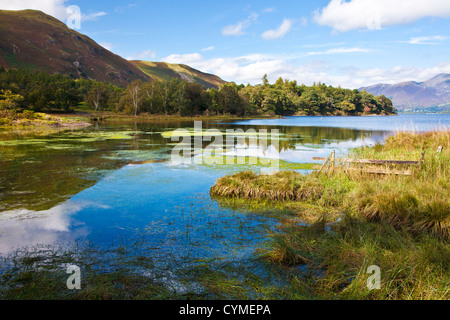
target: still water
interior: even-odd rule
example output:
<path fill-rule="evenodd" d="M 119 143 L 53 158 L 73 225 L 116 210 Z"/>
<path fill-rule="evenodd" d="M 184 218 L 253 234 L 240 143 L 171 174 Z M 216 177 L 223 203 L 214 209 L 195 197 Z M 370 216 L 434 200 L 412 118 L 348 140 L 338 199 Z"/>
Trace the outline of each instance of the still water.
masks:
<path fill-rule="evenodd" d="M 263 165 L 246 163 L 233 165 L 179 164 L 171 161 L 171 153 L 176 144 L 165 133 L 181 128 L 193 130 L 193 121 L 179 122 L 167 121 L 163 122 L 121 123 L 105 123 L 78 131 L 41 136 L 22 136 L 0 132 L 0 254 L 5 255 L 20 248 L 63 246 L 68 247 L 81 243 L 90 243 L 106 255 L 98 258 L 99 268 L 113 268 L 116 262 L 108 253 L 121 247 L 128 257 L 149 256 L 155 261 L 153 270 L 137 270 L 142 273 L 163 273 L 166 277 L 178 269 L 200 262 L 241 265 L 255 264 L 254 251 L 264 245 L 267 238 L 267 231 L 276 227 L 280 217 L 269 208 L 264 212 L 252 212 L 227 205 L 209 197 L 209 190 L 218 177 L 248 169 L 260 172 L 270 169 Z M 257 129 L 279 129 L 280 139 L 275 151 L 280 160 L 280 168 L 307 172 L 301 163 L 315 163 L 311 158 L 328 156 L 333 149 L 341 155 L 353 148 L 381 143 L 390 135 L 400 130 L 425 131 L 450 127 L 450 115 L 401 115 L 394 117 L 290 117 L 285 119 L 236 121 L 206 121 L 202 123 L 203 129 Z M 261 150 L 248 139 L 244 143 L 237 141 L 230 154 L 238 158 L 244 150 L 253 150 L 253 156 L 261 158 L 268 157 L 268 148 Z"/>

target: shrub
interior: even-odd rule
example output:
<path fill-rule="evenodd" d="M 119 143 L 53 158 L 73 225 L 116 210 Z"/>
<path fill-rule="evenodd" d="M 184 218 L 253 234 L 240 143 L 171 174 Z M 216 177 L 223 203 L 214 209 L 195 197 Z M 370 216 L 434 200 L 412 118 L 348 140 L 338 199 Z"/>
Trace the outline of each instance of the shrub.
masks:
<path fill-rule="evenodd" d="M 26 110 L 22 112 L 21 116 L 26 119 L 29 120 L 33 120 L 38 118 L 38 117 L 35 112 L 34 112 L 30 110 Z"/>

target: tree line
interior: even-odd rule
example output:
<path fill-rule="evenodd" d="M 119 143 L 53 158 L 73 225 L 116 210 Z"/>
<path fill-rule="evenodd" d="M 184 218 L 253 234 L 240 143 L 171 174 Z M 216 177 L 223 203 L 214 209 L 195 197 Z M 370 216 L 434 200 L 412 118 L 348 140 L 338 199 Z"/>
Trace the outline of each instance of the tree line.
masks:
<path fill-rule="evenodd" d="M 145 113 L 154 114 L 187 116 L 206 115 L 229 115 L 246 116 L 267 115 L 271 116 L 300 115 L 350 115 L 373 114 L 391 114 L 396 113 L 391 100 L 382 95 L 377 97 L 364 91 L 336 88 L 320 83 L 310 86 L 300 85 L 295 81 L 284 80 L 280 78 L 273 84 L 269 83 L 266 74 L 259 85 L 238 85 L 234 83 L 226 83 L 217 88 L 207 89 L 200 84 L 174 78 L 170 81 L 154 80 L 150 82 L 135 81 L 126 88 L 118 87 L 108 83 L 84 79 L 74 79 L 65 75 L 19 69 L 6 70 L 0 66 L 0 111 L 12 113 L 27 110 L 38 112 L 70 112 L 81 109 L 100 111 L 109 111 L 137 115 Z"/>

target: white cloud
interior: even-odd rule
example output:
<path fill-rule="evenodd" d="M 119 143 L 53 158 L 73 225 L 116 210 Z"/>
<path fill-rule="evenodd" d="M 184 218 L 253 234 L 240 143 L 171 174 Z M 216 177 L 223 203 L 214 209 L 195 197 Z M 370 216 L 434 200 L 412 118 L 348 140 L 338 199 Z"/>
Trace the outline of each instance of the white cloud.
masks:
<path fill-rule="evenodd" d="M 314 19 L 318 24 L 332 27 L 336 31 L 342 32 L 359 29 L 378 29 L 389 26 L 409 24 L 426 17 L 436 17 L 445 18 L 450 17 L 450 1 L 446 0 L 429 0 L 425 1 L 421 0 L 352 0 L 348 1 L 340 0 L 331 0 L 329 4 L 325 7 L 316 11 L 314 15 Z"/>
<path fill-rule="evenodd" d="M 301 47 L 306 48 L 317 48 L 324 47 L 335 46 L 339 46 L 346 45 L 346 43 L 344 42 L 326 42 L 328 43 L 312 44 L 306 44 L 301 46 Z"/>
<path fill-rule="evenodd" d="M 260 82 L 265 73 L 276 74 L 283 73 L 284 66 L 285 62 L 281 59 L 277 59 L 268 55 L 256 54 L 234 57 L 221 57 L 209 59 L 205 59 L 200 53 L 193 53 L 191 54 L 174 54 L 162 59 L 162 61 L 171 63 L 186 64 L 201 71 L 215 74 L 228 81 L 234 81 L 242 83 L 250 83 L 254 84 Z"/>
<path fill-rule="evenodd" d="M 291 80 L 296 80 L 299 84 L 311 85 L 315 82 L 321 82 L 330 85 L 353 89 L 381 83 L 397 83 L 407 81 L 425 81 L 440 73 L 450 73 L 450 63 L 441 63 L 428 68 L 423 68 L 411 66 L 398 66 L 390 68 L 359 68 L 351 66 L 340 66 L 316 60 L 308 61 L 302 64 L 298 64 L 296 57 L 286 57 L 258 54 L 233 57 L 221 57 L 206 59 L 199 53 L 183 54 L 175 54 L 163 59 L 165 62 L 186 64 L 204 72 L 215 74 L 227 81 L 232 81 L 245 84 L 249 83 L 253 85 L 262 83 L 263 74 L 268 74 L 269 82 L 274 83 L 278 77 Z M 337 48 L 329 51 L 344 53 L 348 51 L 354 52 L 365 51 L 365 49 L 355 50 L 359 48 Z"/>
<path fill-rule="evenodd" d="M 361 48 L 357 47 L 353 47 L 355 48 L 334 48 L 324 51 L 307 52 L 306 56 L 325 55 L 345 54 L 352 53 L 368 53 L 371 51 L 368 49 Z"/>
<path fill-rule="evenodd" d="M 273 7 L 270 7 L 266 8 L 261 12 L 266 13 L 272 13 L 276 11 L 277 10 Z"/>
<path fill-rule="evenodd" d="M 119 6 L 115 8 L 114 12 L 118 13 L 122 13 L 131 8 L 137 7 L 137 4 L 133 3 L 130 3 L 130 4 L 123 6 Z"/>
<path fill-rule="evenodd" d="M 387 84 L 392 84 L 409 81 L 425 81 L 435 76 L 440 73 L 450 73 L 450 63 L 445 62 L 443 63 L 439 63 L 431 67 L 423 68 L 425 67 L 407 66 L 398 66 L 388 69 L 377 68 L 367 69 L 357 69 L 351 73 L 358 79 L 364 79 L 366 84 L 362 86 L 382 83 Z"/>
<path fill-rule="evenodd" d="M 44 12 L 57 18 L 62 20 L 67 18 L 67 6 L 65 4 L 68 0 L 42 0 L 38 1 L 32 0 L 13 0 L 15 1 L 7 0 L 0 0 L 0 8 L 6 10 L 22 10 L 27 9 L 40 10 Z"/>
<path fill-rule="evenodd" d="M 205 52 L 210 51 L 212 51 L 216 48 L 214 46 L 210 46 L 210 47 L 203 48 L 201 51 Z"/>
<path fill-rule="evenodd" d="M 152 50 L 149 49 L 144 51 L 139 54 L 138 53 L 138 57 L 142 59 L 147 58 L 154 58 L 156 56 L 156 52 Z"/>
<path fill-rule="evenodd" d="M 0 9 L 7 10 L 23 10 L 28 9 L 39 10 L 56 18 L 62 21 L 67 20 L 72 13 L 68 12 L 69 5 L 65 4 L 69 1 L 65 0 L 38 0 L 40 1 L 32 0 L 0 0 Z M 83 21 L 95 20 L 99 17 L 106 15 L 106 12 L 96 12 L 94 13 L 84 14 L 83 13 L 81 17 Z"/>
<path fill-rule="evenodd" d="M 0 244 L 0 253 L 7 253 L 17 248 L 39 245 L 55 245 L 60 244 L 69 240 L 71 236 L 87 236 L 89 230 L 81 225 L 75 225 L 72 216 L 84 209 L 91 207 L 107 209 L 108 207 L 99 204 L 89 203 L 80 203 L 69 201 L 44 211 L 17 210 L 2 212 L 0 219 L 0 233 L 2 237 Z"/>
<path fill-rule="evenodd" d="M 282 23 L 277 30 L 269 30 L 263 33 L 262 37 L 267 40 L 273 40 L 281 38 L 285 36 L 291 29 L 293 25 L 293 21 L 289 19 L 284 19 Z"/>
<path fill-rule="evenodd" d="M 173 54 L 169 56 L 162 59 L 163 62 L 165 62 L 177 64 L 195 64 L 204 60 L 201 54 L 197 53 L 193 53 L 191 54 Z"/>
<path fill-rule="evenodd" d="M 150 60 L 154 58 L 156 56 L 156 52 L 152 50 L 149 49 L 142 52 L 127 57 L 126 60 Z"/>
<path fill-rule="evenodd" d="M 222 34 L 225 36 L 237 35 L 241 35 L 244 34 L 242 30 L 244 29 L 244 24 L 245 23 L 241 22 L 235 25 L 231 25 L 227 26 L 222 29 Z"/>
<path fill-rule="evenodd" d="M 408 41 L 405 42 L 411 44 L 426 45 L 436 45 L 441 43 L 447 39 L 447 37 L 441 36 L 426 36 L 424 37 L 414 37 L 412 38 Z"/>
<path fill-rule="evenodd" d="M 257 20 L 259 15 L 255 13 L 253 13 L 245 20 L 238 22 L 237 24 L 225 26 L 222 30 L 222 34 L 225 36 L 237 36 L 245 34 L 244 30 Z"/>
<path fill-rule="evenodd" d="M 105 12 L 95 12 L 97 13 L 86 14 L 82 14 L 82 21 L 90 21 L 97 20 L 97 18 L 104 16 L 108 13 Z"/>

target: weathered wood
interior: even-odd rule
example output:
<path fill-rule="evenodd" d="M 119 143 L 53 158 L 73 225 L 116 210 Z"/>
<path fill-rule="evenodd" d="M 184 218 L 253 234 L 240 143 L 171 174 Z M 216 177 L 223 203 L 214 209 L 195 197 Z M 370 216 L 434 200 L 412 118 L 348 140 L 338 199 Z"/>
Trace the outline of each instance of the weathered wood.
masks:
<path fill-rule="evenodd" d="M 330 154 L 330 155 L 323 164 L 321 168 L 319 169 L 318 174 L 320 174 L 328 162 L 329 162 L 333 155 L 333 153 Z"/>
<path fill-rule="evenodd" d="M 418 161 L 414 161 L 394 160 L 380 160 L 362 159 L 343 159 L 340 161 L 348 163 L 353 163 L 372 164 L 390 164 L 409 165 L 418 165 L 421 163 Z"/>
<path fill-rule="evenodd" d="M 419 165 L 421 161 L 414 161 L 394 160 L 381 160 L 361 159 L 335 159 L 335 161 L 339 161 L 347 163 L 352 163 L 373 164 L 395 164 L 414 165 Z M 313 157 L 313 160 L 321 161 L 326 160 L 329 158 Z"/>
<path fill-rule="evenodd" d="M 335 154 L 335 150 L 333 150 L 331 154 L 330 165 L 330 169 L 333 170 L 334 170 L 335 166 L 335 160 L 336 162 Z"/>
<path fill-rule="evenodd" d="M 370 169 L 356 168 L 346 168 L 347 171 L 356 171 L 373 174 L 384 174 L 393 175 L 391 174 L 398 175 L 412 175 L 412 172 L 408 170 L 406 171 L 394 170 L 382 169 L 368 168 Z"/>
<path fill-rule="evenodd" d="M 313 169 L 319 170 L 319 174 L 325 167 L 328 163 L 331 170 L 335 168 L 335 162 L 338 161 L 341 163 L 369 164 L 376 165 L 412 165 L 417 166 L 422 164 L 424 160 L 425 153 L 422 153 L 419 161 L 393 160 L 383 160 L 361 159 L 335 159 L 335 151 L 333 151 L 328 158 L 318 157 L 313 157 L 313 160 L 325 161 L 321 167 L 317 166 L 313 166 Z M 363 168 L 362 166 L 358 168 L 351 168 L 344 166 L 344 170 L 349 171 L 366 173 L 373 174 L 403 175 L 412 175 L 412 171 L 408 170 L 401 170 L 382 168 Z"/>
<path fill-rule="evenodd" d="M 318 157 L 313 157 L 313 160 L 321 161 L 325 161 L 326 160 L 330 158 L 328 157 L 329 158 Z"/>

